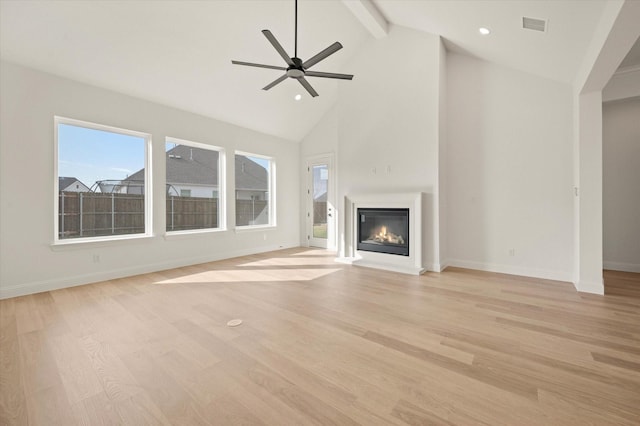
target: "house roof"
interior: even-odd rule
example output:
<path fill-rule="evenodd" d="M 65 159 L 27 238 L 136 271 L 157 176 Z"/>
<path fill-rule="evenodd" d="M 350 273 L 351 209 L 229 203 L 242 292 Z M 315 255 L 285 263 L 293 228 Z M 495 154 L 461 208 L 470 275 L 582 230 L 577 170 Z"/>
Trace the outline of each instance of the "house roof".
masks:
<path fill-rule="evenodd" d="M 268 178 L 266 169 L 245 156 L 237 155 L 235 157 L 235 182 L 236 190 L 247 190 L 268 191 Z"/>
<path fill-rule="evenodd" d="M 326 202 L 327 200 L 327 192 L 325 191 L 317 195 L 314 195 L 314 201 L 321 202 Z"/>
<path fill-rule="evenodd" d="M 74 177 L 59 177 L 58 188 L 61 190 L 67 188 L 71 185 L 77 182 L 78 182 L 87 188 L 89 187 L 83 183 L 76 178 Z"/>
<path fill-rule="evenodd" d="M 219 155 L 218 151 L 191 147 L 186 145 L 177 145 L 165 153 L 166 159 L 166 180 L 169 185 L 191 184 L 209 186 L 218 186 L 218 164 Z M 236 179 L 236 190 L 251 190 L 266 191 L 268 187 L 268 178 L 266 169 L 244 155 L 235 155 Z M 144 181 L 144 168 L 127 177 L 124 181 Z"/>
<path fill-rule="evenodd" d="M 75 182 L 77 179 L 73 177 L 59 177 L 59 181 L 58 184 L 60 189 L 66 188 Z"/>

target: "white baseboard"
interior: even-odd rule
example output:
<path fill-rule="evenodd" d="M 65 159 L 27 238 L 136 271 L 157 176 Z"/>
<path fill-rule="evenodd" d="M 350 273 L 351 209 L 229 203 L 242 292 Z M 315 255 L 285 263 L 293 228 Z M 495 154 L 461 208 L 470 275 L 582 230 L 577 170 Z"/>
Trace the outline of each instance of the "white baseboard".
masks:
<path fill-rule="evenodd" d="M 600 295 L 604 295 L 604 281 L 596 282 L 579 281 L 578 283 L 574 283 L 576 290 L 580 292 L 596 294 Z"/>
<path fill-rule="evenodd" d="M 10 286 L 0 286 L 0 300 L 4 299 L 60 289 L 142 274 L 180 267 L 249 255 L 289 248 L 298 247 L 299 243 L 290 243 L 290 244 L 267 246 L 256 248 L 250 248 L 205 256 L 175 259 L 168 261 L 131 267 L 74 276 Z"/>
<path fill-rule="evenodd" d="M 425 267 L 427 271 L 437 272 L 440 273 L 444 271 L 449 265 L 449 261 L 447 259 L 447 261 L 439 263 L 427 263 Z"/>
<path fill-rule="evenodd" d="M 351 265 L 361 266 L 378 269 L 407 274 L 412 275 L 420 275 L 424 273 L 425 269 L 416 267 L 393 264 L 384 264 L 386 263 L 368 261 L 363 259 L 360 259 L 352 261 Z"/>
<path fill-rule="evenodd" d="M 636 273 L 640 273 L 640 264 L 627 263 L 619 262 L 608 261 L 604 261 L 603 264 L 604 269 L 619 271 Z"/>
<path fill-rule="evenodd" d="M 529 268 L 517 266 L 496 264 L 462 260 L 458 259 L 449 259 L 446 263 L 445 269 L 448 266 L 493 272 L 537 278 L 568 282 L 572 282 L 572 272 L 555 271 L 533 268 Z"/>

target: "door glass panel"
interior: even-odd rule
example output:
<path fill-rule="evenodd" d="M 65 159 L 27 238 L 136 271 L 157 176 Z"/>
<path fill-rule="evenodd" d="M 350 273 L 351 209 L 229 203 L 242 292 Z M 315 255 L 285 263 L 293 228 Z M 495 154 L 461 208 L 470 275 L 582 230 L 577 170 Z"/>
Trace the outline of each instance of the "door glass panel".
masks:
<path fill-rule="evenodd" d="M 329 172 L 328 167 L 325 163 L 324 165 L 316 165 L 312 166 L 313 176 L 312 192 L 313 196 L 313 237 L 325 239 L 327 238 L 327 185 Z"/>

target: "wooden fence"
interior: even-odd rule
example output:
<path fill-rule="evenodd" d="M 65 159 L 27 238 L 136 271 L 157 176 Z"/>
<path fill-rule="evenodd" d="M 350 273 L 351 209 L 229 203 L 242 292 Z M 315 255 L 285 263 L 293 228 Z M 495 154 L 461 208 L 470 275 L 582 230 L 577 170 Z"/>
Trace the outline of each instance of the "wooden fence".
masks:
<path fill-rule="evenodd" d="M 327 201 L 313 201 L 313 217 L 314 225 L 327 223 Z"/>
<path fill-rule="evenodd" d="M 263 200 L 236 200 L 236 226 L 241 226 L 265 224 L 269 224 L 268 213 L 268 202 Z"/>
<path fill-rule="evenodd" d="M 167 231 L 172 231 L 196 229 L 210 228 L 214 228 L 218 227 L 218 198 L 212 198 L 188 197 L 174 196 L 168 196 L 166 207 L 166 227 Z"/>
<path fill-rule="evenodd" d="M 59 239 L 129 234 L 144 232 L 144 196 L 113 193 L 73 192 L 59 192 Z"/>
<path fill-rule="evenodd" d="M 144 195 L 131 194 L 82 192 L 59 192 L 59 239 L 140 233 L 144 233 Z M 166 203 L 166 231 L 214 228 L 218 227 L 218 199 L 210 198 L 168 196 Z M 263 223 L 268 223 L 267 208 L 267 201 L 245 200 L 236 200 L 236 225 L 240 226 Z"/>

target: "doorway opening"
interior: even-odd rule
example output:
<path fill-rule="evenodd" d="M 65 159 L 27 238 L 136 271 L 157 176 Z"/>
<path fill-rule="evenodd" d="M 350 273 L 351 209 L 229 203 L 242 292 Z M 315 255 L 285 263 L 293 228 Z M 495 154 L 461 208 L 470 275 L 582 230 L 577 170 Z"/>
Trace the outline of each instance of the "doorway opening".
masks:
<path fill-rule="evenodd" d="M 332 165 L 333 161 L 333 156 L 329 154 L 309 158 L 307 162 L 307 207 L 306 211 L 307 227 L 307 238 L 309 246 L 331 249 L 335 249 L 336 240 L 335 235 L 335 212 L 333 196 L 334 192 L 333 183 L 334 182 Z"/>

